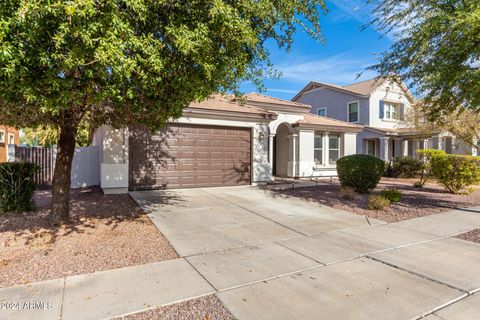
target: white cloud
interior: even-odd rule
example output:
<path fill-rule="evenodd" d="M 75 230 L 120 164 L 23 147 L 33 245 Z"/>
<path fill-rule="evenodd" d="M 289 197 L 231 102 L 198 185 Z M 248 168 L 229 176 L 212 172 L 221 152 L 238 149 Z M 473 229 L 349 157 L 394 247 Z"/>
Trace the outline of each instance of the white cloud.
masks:
<path fill-rule="evenodd" d="M 313 80 L 341 85 L 347 84 L 375 77 L 375 73 L 371 71 L 366 71 L 366 68 L 374 62 L 356 57 L 350 53 L 344 53 L 325 58 L 308 61 L 300 61 L 282 65 L 276 65 L 277 69 L 283 73 L 281 79 L 304 84 Z M 363 72 L 361 77 L 357 79 L 358 74 Z"/>
<path fill-rule="evenodd" d="M 335 12 L 331 17 L 334 21 L 339 22 L 345 21 L 350 19 L 354 19 L 359 22 L 364 26 L 365 26 L 372 22 L 376 17 L 373 13 L 375 6 L 369 3 L 365 0 L 330 0 L 329 2 L 336 6 L 340 11 Z M 409 26 L 397 26 L 389 33 L 382 35 L 393 41 L 397 40 L 397 34 Z"/>
<path fill-rule="evenodd" d="M 297 94 L 298 92 L 298 90 L 287 89 L 271 88 L 267 88 L 266 91 L 269 92 L 278 93 L 293 94 Z"/>
<path fill-rule="evenodd" d="M 344 13 L 343 15 L 337 12 L 333 19 L 344 20 L 347 18 L 352 18 L 364 24 L 369 23 L 372 19 L 372 15 L 371 13 L 373 8 L 371 4 L 368 4 L 366 0 L 330 0 L 329 2 L 334 5 Z"/>

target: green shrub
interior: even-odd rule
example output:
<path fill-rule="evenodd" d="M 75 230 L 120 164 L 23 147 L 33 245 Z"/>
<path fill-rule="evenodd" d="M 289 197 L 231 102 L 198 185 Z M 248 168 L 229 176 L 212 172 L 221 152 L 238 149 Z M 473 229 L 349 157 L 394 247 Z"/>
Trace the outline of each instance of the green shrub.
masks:
<path fill-rule="evenodd" d="M 345 187 L 351 187 L 358 193 L 366 193 L 375 188 L 380 180 L 385 168 L 385 163 L 380 159 L 367 155 L 351 155 L 340 158 L 337 162 L 337 171 L 341 185 Z"/>
<path fill-rule="evenodd" d="M 4 163 L 0 164 L 0 209 L 2 212 L 15 211 L 17 212 L 30 211 L 34 209 L 34 204 L 33 197 L 36 186 L 34 179 L 34 175 L 40 168 L 36 165 L 31 163 L 21 162 L 15 163 Z"/>
<path fill-rule="evenodd" d="M 396 203 L 400 201 L 402 196 L 401 192 L 395 189 L 387 189 L 383 191 L 381 195 L 392 203 Z"/>
<path fill-rule="evenodd" d="M 390 204 L 390 200 L 387 199 L 382 196 L 378 195 L 371 195 L 368 197 L 367 208 L 369 210 L 385 210 Z"/>
<path fill-rule="evenodd" d="M 415 177 L 420 174 L 422 169 L 423 165 L 422 161 L 411 157 L 398 157 L 393 160 L 392 165 L 393 177 L 407 178 L 411 178 Z"/>
<path fill-rule="evenodd" d="M 420 181 L 415 181 L 417 182 L 414 182 L 413 186 L 416 188 L 423 188 L 424 185 L 425 184 Z"/>
<path fill-rule="evenodd" d="M 388 161 L 390 162 L 385 162 L 385 169 L 383 175 L 385 177 L 393 177 L 394 179 L 395 175 L 393 169 L 393 167 L 392 162 Z"/>
<path fill-rule="evenodd" d="M 431 164 L 431 160 L 433 156 L 438 156 L 447 155 L 445 151 L 436 149 L 425 149 L 423 150 L 417 150 L 417 154 L 421 160 L 422 162 L 422 168 L 421 172 L 420 179 L 414 186 L 421 188 L 425 185 L 432 175 Z"/>
<path fill-rule="evenodd" d="M 472 156 L 450 155 L 436 155 L 431 158 L 431 169 L 433 174 L 439 183 L 440 183 L 450 192 L 456 194 L 462 192 L 466 188 L 480 181 L 480 159 Z"/>
<path fill-rule="evenodd" d="M 341 192 L 341 196 L 343 199 L 350 200 L 354 200 L 357 195 L 357 194 L 353 188 L 348 186 L 342 186 L 340 192 Z"/>

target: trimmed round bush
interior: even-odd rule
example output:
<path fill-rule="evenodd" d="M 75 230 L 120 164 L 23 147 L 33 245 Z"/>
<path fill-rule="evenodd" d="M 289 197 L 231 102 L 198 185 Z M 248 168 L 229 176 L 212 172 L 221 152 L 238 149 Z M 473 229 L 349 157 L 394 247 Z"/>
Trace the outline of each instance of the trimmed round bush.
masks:
<path fill-rule="evenodd" d="M 380 159 L 367 155 L 350 155 L 340 158 L 337 162 L 337 170 L 340 182 L 343 187 L 351 187 L 358 193 L 368 193 L 377 186 L 385 169 L 385 163 Z"/>
<path fill-rule="evenodd" d="M 415 177 L 421 173 L 423 166 L 423 161 L 410 157 L 398 157 L 393 160 L 392 167 L 393 174 L 391 175 L 394 177 L 407 178 L 411 178 Z"/>
<path fill-rule="evenodd" d="M 0 164 L 0 210 L 3 212 L 14 211 L 19 212 L 30 211 L 35 208 L 33 197 L 36 186 L 34 178 L 39 169 L 37 165 L 32 163 L 20 162 L 12 163 L 8 162 Z"/>
<path fill-rule="evenodd" d="M 440 184 L 444 186 L 447 191 L 456 194 L 460 193 L 470 186 L 480 182 L 480 158 L 471 156 L 453 155 L 436 155 L 431 158 L 431 169 L 434 176 Z"/>
<path fill-rule="evenodd" d="M 432 175 L 431 161 L 432 157 L 437 156 L 446 156 L 447 154 L 446 152 L 442 150 L 432 149 L 425 149 L 421 150 L 416 150 L 417 154 L 422 161 L 423 164 L 420 177 L 420 181 L 416 182 L 414 186 L 418 188 L 423 188 L 423 187 L 430 178 Z"/>

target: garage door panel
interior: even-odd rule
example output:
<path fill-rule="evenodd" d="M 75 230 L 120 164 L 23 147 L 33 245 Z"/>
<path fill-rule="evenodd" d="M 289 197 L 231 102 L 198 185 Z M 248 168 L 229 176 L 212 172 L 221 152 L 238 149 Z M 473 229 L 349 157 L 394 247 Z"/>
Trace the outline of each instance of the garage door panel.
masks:
<path fill-rule="evenodd" d="M 171 187 L 174 188 L 250 184 L 250 141 L 251 129 L 247 128 L 224 127 L 172 124 L 163 131 L 153 135 L 144 130 L 133 131 L 130 140 L 130 188 L 135 190 Z"/>

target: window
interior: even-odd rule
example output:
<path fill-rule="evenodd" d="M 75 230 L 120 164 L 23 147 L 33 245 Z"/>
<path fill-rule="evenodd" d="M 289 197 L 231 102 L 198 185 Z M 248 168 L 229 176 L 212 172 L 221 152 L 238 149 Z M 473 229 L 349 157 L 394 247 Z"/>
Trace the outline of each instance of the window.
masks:
<path fill-rule="evenodd" d="M 314 140 L 314 160 L 316 165 L 321 165 L 323 162 L 323 136 L 319 135 L 315 135 Z"/>
<path fill-rule="evenodd" d="M 5 132 L 4 130 L 0 130 L 0 143 L 5 143 Z"/>
<path fill-rule="evenodd" d="M 340 140 L 339 136 L 330 136 L 329 139 L 329 164 L 336 164 L 336 161 L 339 159 L 340 155 Z"/>
<path fill-rule="evenodd" d="M 8 144 L 15 144 L 15 138 L 13 133 L 9 133 L 8 138 Z"/>
<path fill-rule="evenodd" d="M 327 115 L 327 109 L 328 108 L 325 107 L 317 109 L 317 115 L 326 117 Z"/>
<path fill-rule="evenodd" d="M 375 156 L 375 140 L 367 140 L 366 143 L 366 151 L 367 155 L 374 156 Z"/>
<path fill-rule="evenodd" d="M 401 110 L 400 104 L 388 102 L 385 102 L 385 119 L 396 120 L 400 120 L 400 108 Z"/>
<path fill-rule="evenodd" d="M 356 102 L 352 102 L 348 104 L 348 121 L 351 122 L 358 122 L 359 120 L 359 103 L 358 101 Z"/>

